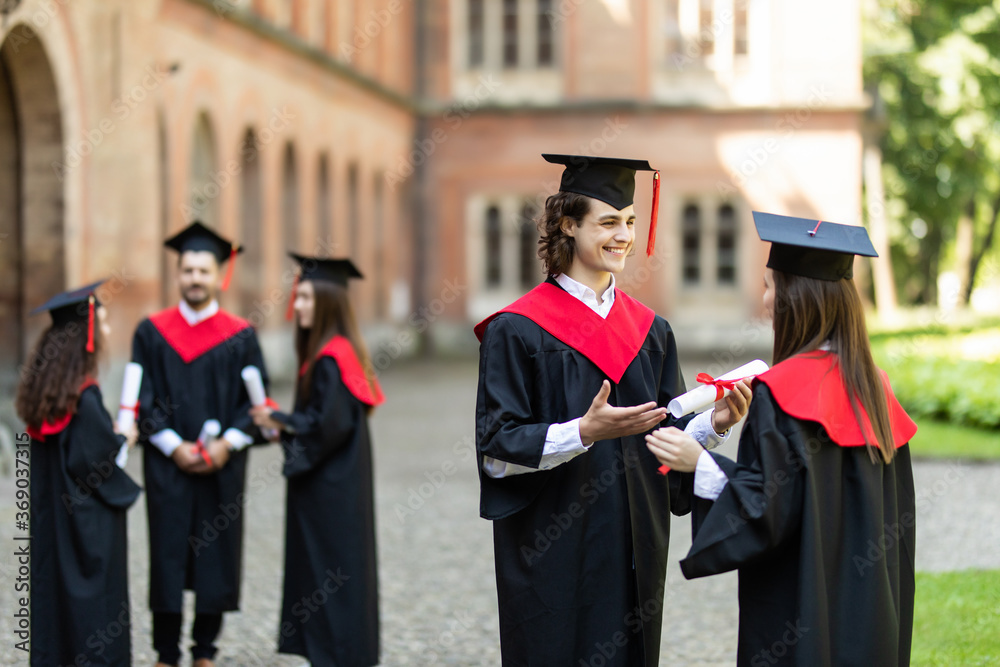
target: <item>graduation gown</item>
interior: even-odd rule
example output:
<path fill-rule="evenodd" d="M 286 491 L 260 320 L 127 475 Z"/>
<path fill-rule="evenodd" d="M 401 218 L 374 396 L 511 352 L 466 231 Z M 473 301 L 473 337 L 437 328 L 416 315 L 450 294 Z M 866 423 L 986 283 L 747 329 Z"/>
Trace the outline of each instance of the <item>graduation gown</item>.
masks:
<path fill-rule="evenodd" d="M 147 440 L 150 435 L 169 427 L 186 441 L 195 442 L 206 419 L 218 419 L 224 433 L 230 426 L 254 437 L 260 437 L 248 412 L 251 405 L 240 372 L 247 365 L 257 366 L 267 384 L 266 371 L 254 330 L 249 323 L 222 310 L 192 327 L 187 323 L 176 306 L 154 315 L 140 323 L 134 335 L 132 360 L 143 367 L 139 412 L 141 440 L 146 443 L 144 461 L 150 544 L 150 609 L 155 612 L 181 613 L 184 589 L 196 592 L 196 613 L 219 613 L 238 609 L 242 556 L 243 511 L 247 450 L 233 451 L 223 469 L 206 475 L 187 474 Z"/>
<path fill-rule="evenodd" d="M 662 407 L 684 390 L 673 333 L 665 320 L 619 290 L 606 321 L 550 279 L 476 328 L 481 338 L 476 437 L 481 487 L 481 516 L 493 521 L 503 665 L 574 665 L 600 657 L 604 665 L 654 665 L 658 663 L 670 515 L 689 512 L 694 475 L 671 472 L 665 477 L 657 472 L 659 464 L 644 444 L 644 434 L 593 443 L 589 450 L 554 468 L 500 478 L 488 477 L 482 467 L 484 456 L 537 469 L 549 425 L 583 417 L 606 378 L 612 383 L 608 404 L 625 407 L 655 401 Z M 662 425 L 684 426 L 689 420 L 668 418 Z"/>
<path fill-rule="evenodd" d="M 366 409 L 383 401 L 380 389 L 372 393 L 352 347 L 345 337 L 334 337 L 321 351 L 315 362 L 308 397 L 296 396 L 294 413 L 273 412 L 273 417 L 291 430 L 282 430 L 287 486 L 284 586 L 278 652 L 305 656 L 314 667 L 376 665 L 379 658 L 379 627 L 372 460 Z"/>
<path fill-rule="evenodd" d="M 729 480 L 715 503 L 697 498 L 693 521 L 694 543 L 680 566 L 687 579 L 738 569 L 740 614 L 738 665 L 799 665 L 813 667 L 836 665 L 909 665 L 914 593 L 914 488 L 908 442 L 917 429 L 899 405 L 884 378 L 897 450 L 891 464 L 872 463 L 849 404 L 834 354 L 813 352 L 786 360 L 758 378 L 736 461 L 711 453 Z M 865 429 L 872 432 L 865 414 Z"/>
<path fill-rule="evenodd" d="M 114 461 L 125 437 L 116 435 L 96 383 L 82 390 L 76 413 L 61 422 L 28 429 L 32 437 L 30 478 L 31 496 L 31 664 L 41 667 L 76 664 L 81 655 L 90 665 L 115 666 L 131 665 L 130 622 L 128 587 L 126 510 L 137 500 L 140 488 Z"/>

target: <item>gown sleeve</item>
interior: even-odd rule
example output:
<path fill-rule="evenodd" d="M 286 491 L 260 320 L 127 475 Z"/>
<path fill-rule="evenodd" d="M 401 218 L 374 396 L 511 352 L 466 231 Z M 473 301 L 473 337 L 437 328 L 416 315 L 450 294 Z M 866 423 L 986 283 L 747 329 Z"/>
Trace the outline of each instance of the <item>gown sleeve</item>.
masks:
<path fill-rule="evenodd" d="M 342 380 L 339 367 L 332 357 L 322 357 L 315 363 L 308 401 L 304 407 L 291 413 L 276 411 L 272 413 L 273 419 L 289 427 L 283 437 L 286 450 L 285 475 L 290 477 L 310 471 L 351 442 L 363 413 L 360 401 L 351 394 Z"/>
<path fill-rule="evenodd" d="M 94 387 L 83 392 L 73 422 L 72 440 L 67 455 L 67 471 L 71 479 L 78 480 L 89 487 L 92 492 L 107 505 L 116 508 L 129 508 L 139 496 L 140 488 L 127 473 L 115 464 L 115 459 L 121 444 L 121 437 L 114 433 L 112 421 L 103 404 L 100 391 Z"/>
<path fill-rule="evenodd" d="M 143 444 L 149 441 L 149 437 L 157 431 L 148 429 L 142 427 L 143 423 L 152 413 L 155 398 L 152 380 L 150 376 L 150 366 L 151 352 L 148 348 L 149 344 L 145 329 L 148 325 L 148 320 L 144 320 L 137 328 L 133 337 L 132 348 L 132 362 L 139 364 L 143 369 L 139 395 L 139 411 L 136 418 L 139 429 L 139 443 Z"/>
<path fill-rule="evenodd" d="M 491 321 L 486 330 L 481 349 L 476 424 L 477 445 L 480 455 L 531 468 L 539 468 L 549 423 L 536 423 L 532 408 L 535 403 L 532 386 L 534 363 L 511 317 L 502 315 Z"/>
<path fill-rule="evenodd" d="M 685 387 L 680 367 L 674 335 L 668 325 L 664 347 L 664 356 L 657 396 L 657 406 L 667 406 L 673 398 L 685 392 Z M 667 480 L 670 487 L 670 512 L 680 517 L 692 511 L 694 480 L 694 473 L 687 473 L 671 470 L 667 475 Z M 657 428 L 672 426 L 684 430 L 695 415 L 686 415 L 676 419 L 670 412 Z"/>
<path fill-rule="evenodd" d="M 758 383 L 739 445 L 738 461 L 710 452 L 728 478 L 728 483 L 715 502 L 697 499 L 694 510 L 692 547 L 680 566 L 684 576 L 689 579 L 733 570 L 763 558 L 786 543 L 801 527 L 805 482 L 805 461 L 801 453 L 777 426 L 778 408 L 765 385 Z"/>

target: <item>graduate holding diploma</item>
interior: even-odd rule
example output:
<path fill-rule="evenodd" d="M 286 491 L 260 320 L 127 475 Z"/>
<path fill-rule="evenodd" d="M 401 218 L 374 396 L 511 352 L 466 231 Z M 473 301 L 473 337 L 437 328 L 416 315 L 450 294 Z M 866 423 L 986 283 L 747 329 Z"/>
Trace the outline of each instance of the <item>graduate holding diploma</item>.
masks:
<path fill-rule="evenodd" d="M 660 476 L 657 461 L 644 445 L 642 436 L 658 426 L 678 425 L 708 447 L 717 445 L 747 410 L 750 389 L 742 382 L 710 411 L 677 420 L 667 415 L 666 404 L 684 391 L 673 333 L 665 319 L 615 287 L 615 279 L 635 245 L 635 170 L 652 171 L 645 161 L 546 154 L 546 161 L 564 166 L 559 192 L 548 198 L 539 222 L 540 252 L 549 278 L 522 298 L 475 327 L 481 341 L 476 426 L 482 516 L 493 523 L 503 665 L 568 665 L 589 664 L 654 666 L 658 664 L 670 515 L 688 513 L 694 476 L 675 472 Z M 646 252 L 652 253 L 653 221 Z"/>
<path fill-rule="evenodd" d="M 646 438 L 650 448 L 664 464 L 681 471 L 695 471 L 694 544 L 680 566 L 687 579 L 738 569 L 740 614 L 738 665 L 796 665 L 807 667 L 842 665 L 904 666 L 909 664 L 914 598 L 914 487 L 908 445 L 917 428 L 895 399 L 886 375 L 873 364 L 861 302 L 851 275 L 855 255 L 877 256 L 864 228 L 754 212 L 760 239 L 772 242 L 765 275 L 764 308 L 774 320 L 774 366 L 754 381 L 754 398 L 740 442 L 737 462 L 707 451 L 677 429 L 660 430 Z"/>
<path fill-rule="evenodd" d="M 94 293 L 102 281 L 54 297 L 31 314 L 48 311 L 53 319 L 23 367 L 16 400 L 17 415 L 26 423 L 31 440 L 30 489 L 31 493 L 30 664 L 36 667 L 85 664 L 118 667 L 131 665 L 128 583 L 126 511 L 138 498 L 140 487 L 114 462 L 122 445 L 135 443 L 137 430 L 133 426 L 120 436 L 105 407 L 97 380 L 97 361 L 110 334 L 106 311 Z M 109 640 L 106 629 L 117 623 L 124 623 L 125 631 Z"/>
<path fill-rule="evenodd" d="M 249 365 L 265 370 L 255 331 L 247 321 L 221 309 L 216 299 L 221 267 L 228 259 L 230 270 L 240 247 L 195 221 L 164 244 L 178 253 L 178 284 L 182 298 L 178 305 L 152 315 L 137 326 L 133 341 L 133 361 L 143 368 L 139 402 L 139 419 L 144 425 L 143 442 L 150 548 L 150 607 L 153 613 L 153 646 L 161 666 L 179 664 L 184 589 L 195 591 L 192 656 L 195 667 L 210 667 L 216 652 L 215 642 L 221 630 L 224 612 L 238 610 L 242 562 L 243 504 L 247 462 L 246 448 L 260 437 L 247 412 L 251 404 L 240 371 Z M 213 419 L 218 430 L 206 431 L 202 429 Z M 222 516 L 226 520 L 223 530 L 214 528 Z"/>
<path fill-rule="evenodd" d="M 304 655 L 313 667 L 365 667 L 379 663 L 379 629 L 372 458 L 367 417 L 384 399 L 348 300 L 348 279 L 362 276 L 349 260 L 312 258 L 291 254 L 301 267 L 294 293 L 295 344 L 300 367 L 293 412 L 280 412 L 267 405 L 257 405 L 250 411 L 258 427 L 278 430 L 285 450 L 284 476 L 288 477 L 284 590 L 278 642 L 278 653 Z M 319 589 L 329 595 L 325 602 L 303 613 L 302 600 L 312 598 Z"/>

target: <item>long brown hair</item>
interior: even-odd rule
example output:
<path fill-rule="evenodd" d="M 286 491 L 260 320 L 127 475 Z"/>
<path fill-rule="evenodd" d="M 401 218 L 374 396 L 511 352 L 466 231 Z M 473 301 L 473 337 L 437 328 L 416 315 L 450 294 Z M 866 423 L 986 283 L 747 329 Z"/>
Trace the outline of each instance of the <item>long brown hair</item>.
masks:
<path fill-rule="evenodd" d="M 778 363 L 796 354 L 817 350 L 825 342 L 829 342 L 831 352 L 836 354 L 854 416 L 862 430 L 872 461 L 890 462 L 895 454 L 895 448 L 882 376 L 873 359 L 867 332 L 863 307 L 853 279 L 849 278 L 833 281 L 813 279 L 775 270 L 774 333 L 773 364 Z M 876 442 L 870 442 L 862 421 L 862 409 L 870 419 Z"/>
<path fill-rule="evenodd" d="M 538 255 L 543 262 L 546 275 L 553 276 L 563 274 L 570 268 L 575 254 L 575 239 L 563 231 L 563 224 L 566 219 L 571 220 L 578 228 L 590 211 L 590 202 L 588 197 L 575 193 L 559 192 L 548 197 L 543 210 L 536 224 L 540 233 Z"/>
<path fill-rule="evenodd" d="M 80 396 L 80 386 L 87 377 L 97 378 L 98 356 L 103 351 L 104 343 L 98 322 L 94 322 L 94 353 L 87 353 L 86 348 L 88 335 L 86 318 L 83 322 L 72 321 L 51 325 L 44 331 L 24 364 L 19 370 L 20 377 L 15 404 L 16 413 L 25 424 L 37 427 L 46 422 L 54 422 L 66 416 L 75 414 Z"/>
<path fill-rule="evenodd" d="M 370 387 L 375 394 L 375 376 L 373 366 L 350 303 L 347 288 L 326 280 L 312 280 L 314 295 L 314 309 L 312 326 L 306 330 L 296 323 L 295 345 L 300 369 L 306 363 L 306 370 L 298 386 L 301 397 L 308 397 L 317 354 L 330 339 L 338 335 L 346 337 L 351 344 L 365 372 Z M 368 407 L 369 414 L 373 408 Z"/>

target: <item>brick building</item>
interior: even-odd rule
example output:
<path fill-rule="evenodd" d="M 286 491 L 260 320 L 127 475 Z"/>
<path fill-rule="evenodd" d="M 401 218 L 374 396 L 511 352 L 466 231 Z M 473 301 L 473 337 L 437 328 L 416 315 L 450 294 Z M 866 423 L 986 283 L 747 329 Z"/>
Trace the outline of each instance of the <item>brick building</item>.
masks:
<path fill-rule="evenodd" d="M 233 286 L 222 303 L 260 326 L 267 347 L 290 355 L 283 314 L 291 281 L 285 249 L 354 257 L 368 279 L 353 287 L 360 316 L 386 361 L 397 354 L 407 331 L 431 331 L 439 349 L 473 344 L 469 323 L 517 297 L 541 279 L 531 217 L 558 182 L 559 168 L 541 161 L 539 152 L 565 152 L 647 158 L 663 174 L 657 256 L 643 255 L 651 183 L 640 178 L 637 194 L 639 253 L 630 261 L 625 286 L 701 345 L 720 343 L 758 312 L 763 254 L 749 215 L 753 208 L 853 223 L 861 218 L 862 91 L 859 0 L 834 3 L 792 0 L 0 0 L 0 317 L 0 385 L 11 387 L 26 350 L 46 323 L 25 313 L 54 291 L 108 275 L 116 364 L 123 360 L 137 319 L 176 300 L 171 259 L 160 247 L 162 239 L 196 217 L 244 243 Z"/>

